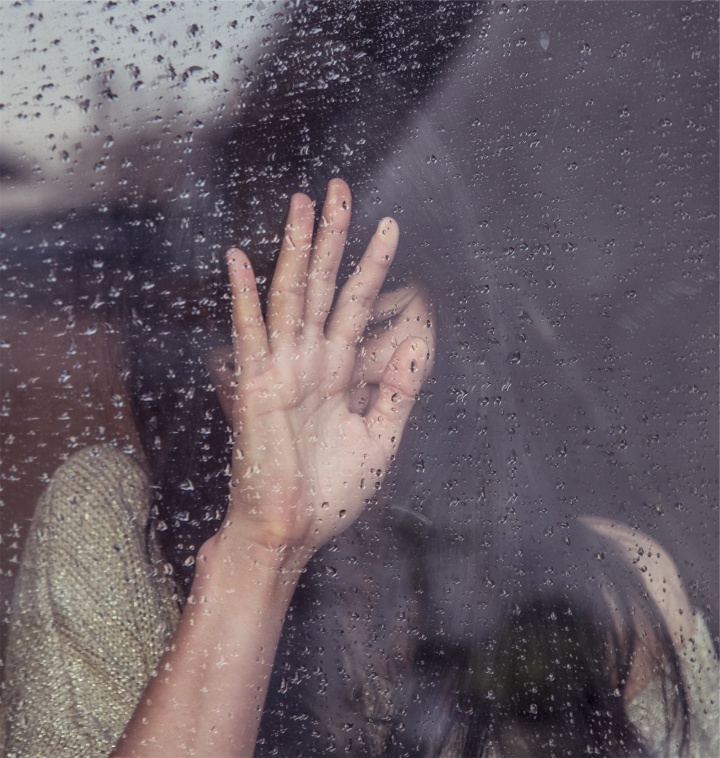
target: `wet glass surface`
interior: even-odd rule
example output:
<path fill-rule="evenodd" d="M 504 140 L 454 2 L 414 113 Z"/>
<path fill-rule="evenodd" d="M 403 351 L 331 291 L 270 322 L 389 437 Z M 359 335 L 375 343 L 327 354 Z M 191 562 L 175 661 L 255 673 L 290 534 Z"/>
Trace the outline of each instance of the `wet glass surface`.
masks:
<path fill-rule="evenodd" d="M 295 745 L 354 754 L 407 754 L 454 739 L 449 712 L 464 707 L 434 690 L 449 670 L 469 672 L 467 712 L 490 714 L 472 703 L 502 698 L 527 715 L 541 698 L 512 695 L 532 673 L 482 664 L 484 654 L 504 634 L 514 654 L 554 631 L 551 614 L 613 580 L 619 545 L 589 537 L 580 517 L 602 517 L 647 534 L 675 563 L 686 593 L 716 636 L 718 612 L 717 4 L 708 2 L 530 3 L 336 2 L 320 3 L 3 3 L 2 124 L 2 544 L 3 636 L 14 579 L 35 503 L 60 462 L 89 444 L 112 443 L 162 468 L 152 440 L 169 438 L 168 459 L 185 462 L 158 484 L 169 507 L 160 539 L 178 577 L 190 577 L 196 546 L 216 529 L 223 513 L 210 512 L 202 498 L 223 502 L 228 430 L 203 363 L 209 350 L 227 342 L 230 334 L 224 250 L 238 244 L 251 255 L 261 295 L 269 288 L 289 195 L 300 190 L 319 200 L 329 179 L 340 175 L 354 190 L 348 260 L 357 260 L 378 218 L 392 215 L 401 227 L 401 243 L 388 285 L 420 284 L 428 292 L 437 342 L 433 366 L 388 479 L 358 523 L 319 554 L 301 586 L 281 643 L 260 741 L 261 755 Z"/>

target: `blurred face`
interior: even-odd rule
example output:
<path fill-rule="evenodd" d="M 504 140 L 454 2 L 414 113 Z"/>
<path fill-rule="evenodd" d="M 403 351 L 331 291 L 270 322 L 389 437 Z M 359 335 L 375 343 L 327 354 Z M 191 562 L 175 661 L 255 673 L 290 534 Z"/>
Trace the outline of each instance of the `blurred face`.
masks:
<path fill-rule="evenodd" d="M 432 310 L 428 294 L 421 286 L 411 284 L 392 291 L 384 292 L 378 296 L 370 322 L 360 345 L 349 400 L 350 410 L 361 415 L 365 414 L 375 400 L 381 376 L 395 349 L 406 339 L 412 337 L 421 338 L 429 345 L 431 370 L 435 347 L 435 333 Z M 208 357 L 208 368 L 226 416 L 230 417 L 233 399 L 234 371 L 232 349 L 229 345 L 214 349 Z"/>
<path fill-rule="evenodd" d="M 395 349 L 408 337 L 422 338 L 429 345 L 430 353 L 429 376 L 435 351 L 435 332 L 433 315 L 428 294 L 421 286 L 411 285 L 380 294 L 376 302 L 371 320 L 360 347 L 355 372 L 355 387 L 350 394 L 350 410 L 362 415 L 371 407 L 376 397 L 381 376 Z"/>

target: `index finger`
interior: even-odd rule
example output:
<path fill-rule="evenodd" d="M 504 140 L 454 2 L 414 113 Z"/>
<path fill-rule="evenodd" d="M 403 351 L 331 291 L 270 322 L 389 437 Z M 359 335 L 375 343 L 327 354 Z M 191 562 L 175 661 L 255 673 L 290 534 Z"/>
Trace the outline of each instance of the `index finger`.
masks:
<path fill-rule="evenodd" d="M 328 339 L 341 344 L 354 344 L 363 336 L 376 299 L 384 281 L 395 254 L 399 237 L 398 224 L 391 218 L 384 218 L 380 222 L 364 254 L 355 271 L 343 288 L 330 321 L 327 332 Z"/>

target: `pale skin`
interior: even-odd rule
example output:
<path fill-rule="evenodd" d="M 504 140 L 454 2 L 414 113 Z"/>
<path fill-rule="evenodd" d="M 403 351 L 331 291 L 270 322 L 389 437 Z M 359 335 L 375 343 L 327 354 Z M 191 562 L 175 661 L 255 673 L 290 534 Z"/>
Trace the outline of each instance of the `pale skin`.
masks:
<path fill-rule="evenodd" d="M 431 360 L 434 338 L 425 293 L 412 287 L 378 296 L 398 243 L 398 226 L 391 218 L 381 220 L 355 272 L 335 300 L 335 283 L 350 220 L 350 192 L 344 181 L 330 181 L 319 227 L 313 240 L 314 211 L 310 199 L 299 193 L 292 198 L 280 255 L 269 294 L 267 317 L 263 320 L 253 271 L 243 251 L 231 249 L 227 257 L 232 293 L 234 370 L 223 361 L 212 370 L 235 434 L 229 507 L 221 529 L 199 550 L 190 596 L 170 645 L 115 750 L 114 756 L 198 755 L 252 756 L 283 619 L 298 580 L 313 552 L 356 520 L 391 464 Z M 400 317 L 391 328 L 366 331 L 369 321 L 383 319 L 385 309 Z"/>
<path fill-rule="evenodd" d="M 334 179 L 329 185 L 319 230 L 313 240 L 313 207 L 310 199 L 300 193 L 292 198 L 279 260 L 270 290 L 266 319 L 262 318 L 254 274 L 245 254 L 235 248 L 227 253 L 233 297 L 234 343 L 231 352 L 219 351 L 210 357 L 209 366 L 235 437 L 228 513 L 219 532 L 200 548 L 190 596 L 169 647 L 114 752 L 113 756 L 252 756 L 285 612 L 306 564 L 318 548 L 349 526 L 360 514 L 391 465 L 414 402 L 431 367 L 435 340 L 427 294 L 415 285 L 379 294 L 398 242 L 398 227 L 392 219 L 382 219 L 355 273 L 341 290 L 334 307 L 335 281 L 350 221 L 350 191 L 344 182 Z M 641 571 L 644 586 L 665 617 L 677 650 L 695 628 L 691 606 L 672 560 L 649 537 L 623 524 L 588 517 L 585 524 L 601 537 L 616 541 Z M 628 700 L 642 690 L 654 673 L 653 638 L 635 660 L 625 692 Z"/>

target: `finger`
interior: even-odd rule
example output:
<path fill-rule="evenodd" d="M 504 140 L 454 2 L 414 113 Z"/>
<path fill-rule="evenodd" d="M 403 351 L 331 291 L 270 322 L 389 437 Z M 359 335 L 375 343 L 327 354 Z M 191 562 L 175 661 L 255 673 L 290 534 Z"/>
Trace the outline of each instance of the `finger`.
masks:
<path fill-rule="evenodd" d="M 398 242 L 399 230 L 396 222 L 389 217 L 381 220 L 366 250 L 353 275 L 343 287 L 326 332 L 329 339 L 339 344 L 355 344 L 363 335 L 377 297 L 394 257 Z"/>
<path fill-rule="evenodd" d="M 357 349 L 354 371 L 351 382 L 353 386 L 360 386 L 366 383 L 378 385 L 384 370 L 398 345 L 408 338 L 422 339 L 428 344 L 431 358 L 425 374 L 431 371 L 435 340 L 435 332 L 432 316 L 432 310 L 428 296 L 424 289 L 416 285 L 410 285 L 397 290 L 380 294 L 376 300 L 370 318 L 370 323 L 363 334 L 361 343 Z"/>
<path fill-rule="evenodd" d="M 421 388 L 428 362 L 428 345 L 421 339 L 407 339 L 397 349 L 384 371 L 381 379 L 377 398 L 365 418 L 366 426 L 369 434 L 384 451 L 388 460 L 395 454 L 410 413 Z"/>
<path fill-rule="evenodd" d="M 298 193 L 292 196 L 283 240 L 268 299 L 267 324 L 270 341 L 288 342 L 294 340 L 300 330 L 302 325 L 308 264 L 312 247 L 312 238 L 314 219 L 313 203 L 306 195 Z"/>
<path fill-rule="evenodd" d="M 349 227 L 351 198 L 349 189 L 346 183 L 339 179 L 334 179 L 329 182 L 326 197 L 319 226 L 310 260 L 303 320 L 305 331 L 310 334 L 322 332 L 334 298 L 336 278 Z"/>
<path fill-rule="evenodd" d="M 227 258 L 232 295 L 233 342 L 236 365 L 239 371 L 249 362 L 267 355 L 269 351 L 267 332 L 262 314 L 254 273 L 247 257 L 241 250 L 235 248 L 228 251 Z"/>

